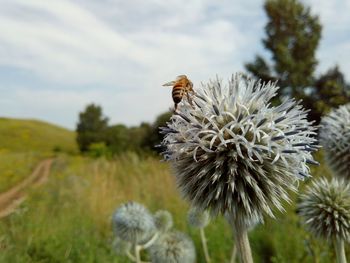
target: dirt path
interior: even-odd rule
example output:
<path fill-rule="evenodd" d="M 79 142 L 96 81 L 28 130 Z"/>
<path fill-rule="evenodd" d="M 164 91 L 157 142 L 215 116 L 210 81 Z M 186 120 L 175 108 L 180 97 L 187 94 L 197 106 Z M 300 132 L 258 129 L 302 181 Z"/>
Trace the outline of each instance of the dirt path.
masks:
<path fill-rule="evenodd" d="M 31 175 L 15 186 L 5 192 L 0 193 L 0 218 L 4 217 L 12 213 L 25 199 L 27 190 L 31 187 L 35 187 L 40 185 L 46 182 L 49 176 L 52 163 L 53 159 L 48 159 L 39 163 L 34 170 Z"/>

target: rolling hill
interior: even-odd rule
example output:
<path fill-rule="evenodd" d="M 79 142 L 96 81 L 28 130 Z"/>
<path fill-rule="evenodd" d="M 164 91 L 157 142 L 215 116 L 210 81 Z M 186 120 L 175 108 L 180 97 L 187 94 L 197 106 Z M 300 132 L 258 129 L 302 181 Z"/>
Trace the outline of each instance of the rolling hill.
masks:
<path fill-rule="evenodd" d="M 56 150 L 67 152 L 77 152 L 77 146 L 75 140 L 75 132 L 69 130 L 52 124 L 37 120 L 18 119 L 8 118 L 0 118 L 0 152 L 43 152 L 47 153 Z"/>
<path fill-rule="evenodd" d="M 14 186 L 28 176 L 39 162 L 56 152 L 74 153 L 78 152 L 77 146 L 75 140 L 75 132 L 69 130 L 58 126 L 41 121 L 35 120 L 16 119 L 8 118 L 0 118 L 0 193 Z"/>

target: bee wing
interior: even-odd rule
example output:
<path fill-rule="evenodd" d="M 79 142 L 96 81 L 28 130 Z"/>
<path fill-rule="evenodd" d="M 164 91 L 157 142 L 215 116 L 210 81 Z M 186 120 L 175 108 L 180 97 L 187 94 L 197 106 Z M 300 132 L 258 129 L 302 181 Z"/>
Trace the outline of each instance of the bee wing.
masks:
<path fill-rule="evenodd" d="M 171 81 L 171 82 L 166 83 L 161 86 L 174 86 L 176 82 L 175 81 Z"/>

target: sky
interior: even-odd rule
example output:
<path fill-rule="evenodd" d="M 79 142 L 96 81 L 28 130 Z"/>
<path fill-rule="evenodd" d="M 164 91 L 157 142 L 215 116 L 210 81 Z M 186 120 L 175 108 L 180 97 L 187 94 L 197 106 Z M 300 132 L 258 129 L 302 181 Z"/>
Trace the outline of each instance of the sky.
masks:
<path fill-rule="evenodd" d="M 263 49 L 261 41 L 264 35 L 264 27 L 267 19 L 263 10 L 263 1 L 254 0 L 75 0 L 0 0 L 0 116 L 20 118 L 34 118 L 57 124 L 71 129 L 75 129 L 79 114 L 90 102 L 102 106 L 104 114 L 109 117 L 111 124 L 123 123 L 129 126 L 139 124 L 143 121 L 152 122 L 161 113 L 173 106 L 170 87 L 162 87 L 163 83 L 173 80 L 177 75 L 186 74 L 193 82 L 195 87 L 217 75 L 224 80 L 229 78 L 232 73 L 244 70 L 244 63 L 251 61 L 258 54 L 270 55 Z M 323 73 L 337 63 L 350 82 L 350 0 L 303 0 L 305 4 L 311 7 L 312 13 L 319 15 L 323 30 L 323 34 L 317 54 L 319 62 L 317 74 Z"/>

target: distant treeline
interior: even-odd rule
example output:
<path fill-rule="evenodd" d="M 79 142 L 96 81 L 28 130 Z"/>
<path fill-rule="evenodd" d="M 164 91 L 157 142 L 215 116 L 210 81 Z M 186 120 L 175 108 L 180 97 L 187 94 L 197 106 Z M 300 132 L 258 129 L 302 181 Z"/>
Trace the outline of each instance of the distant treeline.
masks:
<path fill-rule="evenodd" d="M 159 115 L 153 123 L 142 122 L 139 126 L 128 127 L 122 124 L 109 125 L 109 119 L 103 115 L 103 112 L 101 106 L 91 104 L 86 107 L 84 111 L 79 114 L 79 120 L 77 126 L 77 141 L 80 151 L 84 153 L 88 153 L 93 156 L 112 156 L 123 152 L 130 151 L 136 152 L 141 154 L 148 153 L 157 152 L 158 148 L 154 147 L 162 140 L 161 136 L 158 132 L 158 127 L 164 126 L 171 116 L 170 111 Z"/>

